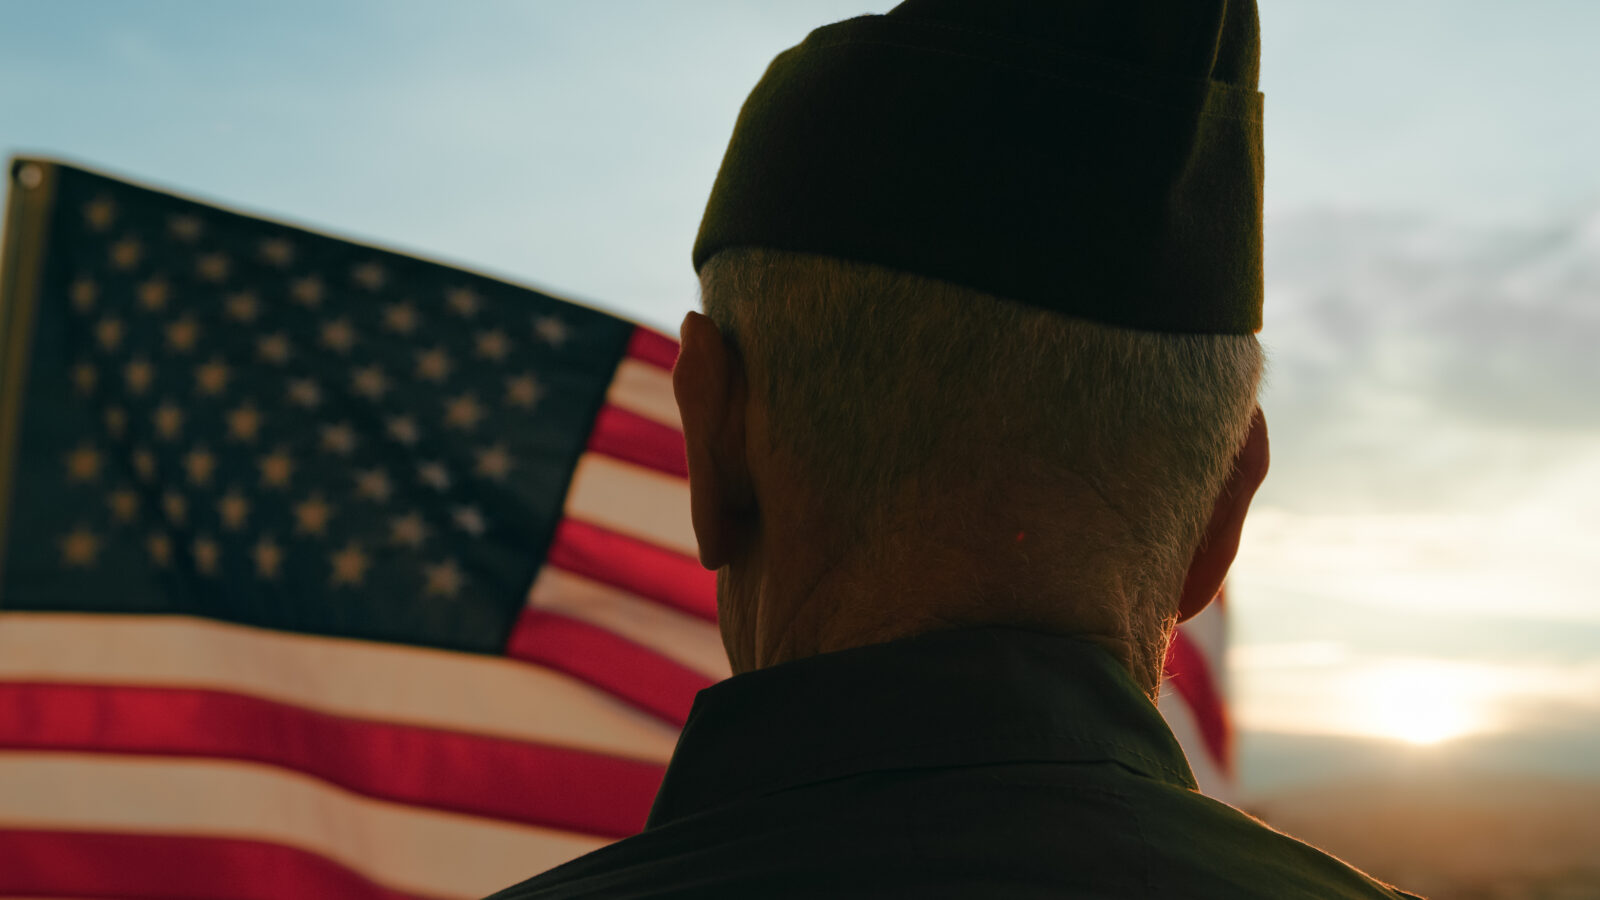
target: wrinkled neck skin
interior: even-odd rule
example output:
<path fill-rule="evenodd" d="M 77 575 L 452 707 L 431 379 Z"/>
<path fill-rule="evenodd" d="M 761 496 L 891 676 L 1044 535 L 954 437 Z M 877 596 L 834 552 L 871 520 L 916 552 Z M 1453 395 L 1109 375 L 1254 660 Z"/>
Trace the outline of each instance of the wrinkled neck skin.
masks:
<path fill-rule="evenodd" d="M 1099 643 L 1129 667 L 1134 664 L 1134 626 L 1128 613 L 1133 602 L 1114 565 L 1088 565 L 1101 543 L 1080 529 L 1021 515 L 1009 516 L 985 510 L 986 523 L 950 536 L 949 529 L 903 528 L 886 535 L 846 535 L 826 521 L 825 510 L 781 506 L 757 517 L 744 554 L 718 569 L 719 624 L 732 669 L 736 674 L 805 657 L 956 628 L 998 624 L 1076 636 Z M 1070 579 L 1060 577 L 1062 558 L 1084 561 Z"/>

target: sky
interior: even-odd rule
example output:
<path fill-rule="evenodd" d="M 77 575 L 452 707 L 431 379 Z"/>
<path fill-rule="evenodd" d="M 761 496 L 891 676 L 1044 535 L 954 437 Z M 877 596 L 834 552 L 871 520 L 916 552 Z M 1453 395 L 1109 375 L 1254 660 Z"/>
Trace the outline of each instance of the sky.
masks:
<path fill-rule="evenodd" d="M 1268 0 L 1262 13 L 1267 162 L 1266 410 L 1274 441 L 1274 469 L 1257 500 L 1231 583 L 1231 675 L 1246 788 L 1262 791 L 1340 773 L 1432 763 L 1600 779 L 1600 488 L 1600 165 L 1600 116 L 1590 112 L 1600 75 L 1600 5 L 1586 0 L 1344 0 Z M 546 2 L 131 2 L 111 4 L 0 1 L 0 151 L 51 155 L 258 213 L 496 275 L 672 330 L 697 300 L 688 249 L 739 105 L 772 56 L 820 24 L 893 6 L 880 0 L 550 0 Z"/>

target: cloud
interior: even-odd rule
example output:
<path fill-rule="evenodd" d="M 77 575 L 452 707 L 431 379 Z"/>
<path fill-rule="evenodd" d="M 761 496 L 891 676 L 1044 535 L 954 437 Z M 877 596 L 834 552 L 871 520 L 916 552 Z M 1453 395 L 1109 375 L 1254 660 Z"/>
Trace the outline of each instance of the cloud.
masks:
<path fill-rule="evenodd" d="M 1330 511 L 1478 509 L 1514 504 L 1543 473 L 1600 457 L 1600 301 L 1600 215 L 1592 214 L 1535 226 L 1492 228 L 1444 225 L 1416 218 L 1315 212 L 1271 218 L 1267 226 L 1267 325 L 1262 335 L 1272 362 L 1264 400 L 1278 450 L 1264 499 L 1300 509 Z"/>
<path fill-rule="evenodd" d="M 1272 362 L 1263 402 L 1273 429 L 1273 469 L 1246 526 L 1234 582 L 1241 605 L 1270 620 L 1283 605 L 1304 611 L 1338 598 L 1387 615 L 1402 610 L 1437 618 L 1412 628 L 1405 638 L 1437 644 L 1434 633 L 1458 634 L 1462 619 L 1530 618 L 1593 622 L 1599 608 L 1591 567 L 1600 539 L 1600 241 L 1600 211 L 1539 226 L 1465 227 L 1392 216 L 1310 213 L 1269 221 L 1267 343 Z M 1329 640 L 1329 632 L 1282 622 L 1273 639 Z M 1365 633 L 1354 643 L 1367 648 L 1381 637 Z"/>
<path fill-rule="evenodd" d="M 1248 608 L 1259 593 L 1287 599 L 1301 592 L 1358 602 L 1368 613 L 1414 610 L 1455 619 L 1465 616 L 1509 616 L 1600 621 L 1593 571 L 1595 548 L 1600 546 L 1600 529 L 1594 521 L 1596 507 L 1572 501 L 1582 497 L 1600 503 L 1600 473 L 1589 473 L 1569 497 L 1534 495 L 1523 502 L 1485 513 L 1310 513 L 1266 506 L 1251 512 L 1235 569 L 1236 592 Z M 1308 632 L 1306 638 L 1324 639 L 1326 635 Z"/>
<path fill-rule="evenodd" d="M 1591 390 L 1600 371 L 1593 349 L 1600 326 L 1600 214 L 1543 227 L 1497 230 L 1436 225 L 1419 219 L 1314 213 L 1269 222 L 1266 340 L 1277 362 L 1281 389 L 1300 391 L 1323 385 L 1421 395 L 1436 410 L 1473 420 L 1533 427 L 1600 429 L 1600 392 Z"/>

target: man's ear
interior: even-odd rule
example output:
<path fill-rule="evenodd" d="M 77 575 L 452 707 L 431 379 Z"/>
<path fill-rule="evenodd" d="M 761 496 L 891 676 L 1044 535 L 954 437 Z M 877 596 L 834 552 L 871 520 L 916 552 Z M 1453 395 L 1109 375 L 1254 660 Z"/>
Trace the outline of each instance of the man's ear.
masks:
<path fill-rule="evenodd" d="M 1237 553 L 1243 524 L 1250 502 L 1266 475 L 1270 460 L 1268 434 L 1263 411 L 1257 406 L 1247 438 L 1235 457 L 1232 470 L 1214 506 L 1211 516 L 1187 573 L 1178 611 L 1178 621 L 1186 621 L 1201 612 L 1217 594 Z"/>
<path fill-rule="evenodd" d="M 688 312 L 680 329 L 681 348 L 673 372 L 673 389 L 682 420 L 689 473 L 693 525 L 699 548 L 701 565 L 713 571 L 738 556 L 752 533 L 754 506 L 746 449 L 748 385 L 742 360 L 711 319 L 698 313 Z"/>

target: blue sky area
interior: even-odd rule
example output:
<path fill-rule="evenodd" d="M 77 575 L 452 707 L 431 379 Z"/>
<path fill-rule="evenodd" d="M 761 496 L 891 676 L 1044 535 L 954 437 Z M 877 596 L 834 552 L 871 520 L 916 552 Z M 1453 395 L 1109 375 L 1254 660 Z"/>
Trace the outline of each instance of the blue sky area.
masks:
<path fill-rule="evenodd" d="M 1600 79 L 1600 5 L 1585 0 L 1281 2 L 1264 2 L 1262 85 L 1267 97 L 1267 343 L 1274 365 L 1263 404 L 1273 425 L 1275 470 L 1259 500 L 1234 579 L 1234 691 L 1246 738 L 1246 785 L 1312 776 L 1304 741 L 1361 739 L 1411 754 L 1496 745 L 1472 758 L 1488 766 L 1600 777 L 1600 605 L 1591 569 L 1600 552 L 1600 374 L 1591 352 L 1600 336 L 1600 124 L 1592 94 Z M 0 150 L 54 155 L 253 211 L 499 275 L 672 330 L 697 297 L 688 253 L 703 204 L 740 103 L 771 57 L 817 25 L 893 5 L 830 0 L 473 2 L 0 2 Z"/>

